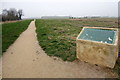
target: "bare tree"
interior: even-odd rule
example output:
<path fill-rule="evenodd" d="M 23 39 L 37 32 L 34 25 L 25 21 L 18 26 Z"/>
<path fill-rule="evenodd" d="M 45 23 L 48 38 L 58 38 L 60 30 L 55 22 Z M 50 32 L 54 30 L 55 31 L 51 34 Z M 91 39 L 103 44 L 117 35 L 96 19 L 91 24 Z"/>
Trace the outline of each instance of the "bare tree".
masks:
<path fill-rule="evenodd" d="M 8 10 L 6 9 L 5 8 L 2 12 L 2 21 L 3 21 L 7 20 Z"/>
<path fill-rule="evenodd" d="M 18 16 L 17 18 L 18 14 L 18 13 L 16 9 L 14 8 L 12 8 L 8 10 L 8 16 L 10 20 L 18 20 Z"/>
<path fill-rule="evenodd" d="M 23 16 L 23 12 L 22 9 L 19 9 L 18 12 L 19 18 L 21 21 L 21 16 Z"/>
<path fill-rule="evenodd" d="M 23 16 L 23 13 L 22 9 L 19 9 L 18 11 L 14 8 L 10 8 L 9 10 L 5 9 L 2 11 L 2 21 L 17 20 L 21 20 L 21 16 Z"/>
<path fill-rule="evenodd" d="M 14 8 L 10 8 L 8 12 L 10 13 L 8 15 L 14 16 L 18 15 L 18 13 L 16 9 Z"/>
<path fill-rule="evenodd" d="M 6 9 L 5 8 L 2 12 L 3 17 L 4 16 L 7 16 L 8 14 L 8 10 Z"/>

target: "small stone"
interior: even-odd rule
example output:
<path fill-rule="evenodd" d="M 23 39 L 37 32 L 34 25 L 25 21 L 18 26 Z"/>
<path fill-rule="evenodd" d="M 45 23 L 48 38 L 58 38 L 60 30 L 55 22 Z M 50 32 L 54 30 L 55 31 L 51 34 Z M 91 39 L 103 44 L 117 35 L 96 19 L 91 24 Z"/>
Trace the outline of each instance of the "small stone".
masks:
<path fill-rule="evenodd" d="M 98 71 L 99 71 L 99 69 L 95 69 Z"/>
<path fill-rule="evenodd" d="M 97 64 L 94 65 L 99 66 Z"/>
<path fill-rule="evenodd" d="M 56 60 L 56 58 L 53 59 Z"/>
<path fill-rule="evenodd" d="M 38 53 L 38 51 L 35 52 Z"/>
<path fill-rule="evenodd" d="M 40 54 L 40 52 L 38 51 L 35 52 L 38 54 Z"/>

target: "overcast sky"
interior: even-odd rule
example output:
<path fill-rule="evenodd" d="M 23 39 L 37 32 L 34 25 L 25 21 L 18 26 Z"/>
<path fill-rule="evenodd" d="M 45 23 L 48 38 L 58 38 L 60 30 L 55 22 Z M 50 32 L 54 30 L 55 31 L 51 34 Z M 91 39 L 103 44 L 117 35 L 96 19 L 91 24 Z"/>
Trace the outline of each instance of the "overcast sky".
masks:
<path fill-rule="evenodd" d="M 118 1 L 120 0 L 1 0 L 0 3 L 1 3 L 0 6 L 2 6 L 2 9 L 16 8 L 17 9 L 23 9 L 24 14 L 24 18 L 38 17 L 45 16 L 58 16 L 56 15 L 65 16 L 102 16 L 117 17 L 118 15 Z"/>

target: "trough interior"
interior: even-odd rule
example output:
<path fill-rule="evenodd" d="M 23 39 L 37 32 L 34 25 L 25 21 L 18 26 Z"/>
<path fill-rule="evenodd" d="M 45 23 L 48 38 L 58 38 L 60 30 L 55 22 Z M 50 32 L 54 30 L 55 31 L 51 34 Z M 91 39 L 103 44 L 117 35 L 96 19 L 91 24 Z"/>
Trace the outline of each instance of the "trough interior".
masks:
<path fill-rule="evenodd" d="M 87 40 L 96 41 L 104 43 L 114 44 L 115 42 L 116 34 L 116 30 L 107 29 L 103 29 L 89 28 L 84 28 L 84 29 L 78 38 L 79 39 Z"/>

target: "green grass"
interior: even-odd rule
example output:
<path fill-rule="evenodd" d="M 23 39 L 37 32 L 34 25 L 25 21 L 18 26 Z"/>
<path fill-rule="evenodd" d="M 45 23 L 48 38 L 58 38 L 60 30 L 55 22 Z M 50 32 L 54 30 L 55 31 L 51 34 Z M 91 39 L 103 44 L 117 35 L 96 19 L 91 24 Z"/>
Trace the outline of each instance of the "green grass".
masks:
<path fill-rule="evenodd" d="M 75 40 L 76 36 L 77 36 L 82 28 L 80 27 L 78 27 L 80 26 L 75 24 L 77 23 L 69 20 L 36 20 L 36 24 L 37 30 L 36 29 L 38 40 L 39 42 L 42 47 L 49 56 L 56 56 L 62 58 L 65 62 L 66 60 L 69 61 L 74 61 L 76 57 L 75 58 L 76 52 L 75 45 L 76 47 Z"/>
<path fill-rule="evenodd" d="M 2 24 L 2 53 L 5 52 L 8 47 L 12 44 L 13 44 L 13 43 L 19 36 L 23 31 L 27 29 L 28 26 L 31 21 L 32 20 L 25 20 L 21 21 L 12 23 L 6 23 Z"/>

